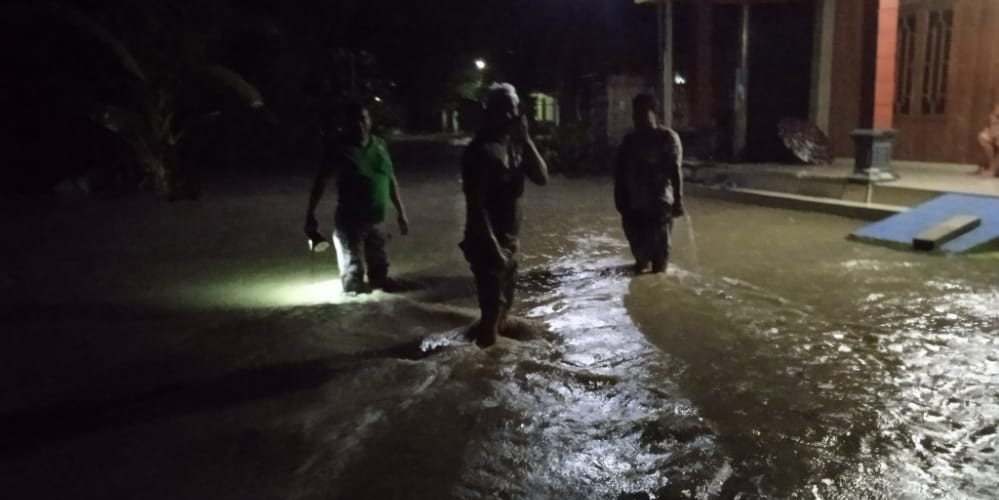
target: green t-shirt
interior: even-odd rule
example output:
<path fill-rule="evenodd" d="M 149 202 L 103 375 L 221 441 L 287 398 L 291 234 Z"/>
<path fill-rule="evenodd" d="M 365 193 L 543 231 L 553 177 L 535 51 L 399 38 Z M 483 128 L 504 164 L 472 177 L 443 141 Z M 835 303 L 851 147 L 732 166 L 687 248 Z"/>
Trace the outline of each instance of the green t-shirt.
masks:
<path fill-rule="evenodd" d="M 356 223 L 379 223 L 384 220 L 390 200 L 391 183 L 393 176 L 393 165 L 385 141 L 373 135 L 367 146 L 346 146 L 339 156 L 337 164 L 338 176 L 338 215 Z"/>

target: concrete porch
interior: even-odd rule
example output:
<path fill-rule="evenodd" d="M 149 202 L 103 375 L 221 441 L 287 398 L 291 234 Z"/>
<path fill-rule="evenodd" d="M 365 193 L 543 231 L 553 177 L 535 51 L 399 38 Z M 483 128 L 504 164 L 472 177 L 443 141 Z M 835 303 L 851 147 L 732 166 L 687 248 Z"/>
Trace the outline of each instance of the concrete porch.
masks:
<path fill-rule="evenodd" d="M 685 164 L 685 174 L 691 194 L 776 207 L 820 212 L 867 220 L 875 220 L 904 211 L 908 208 L 925 202 L 943 193 L 957 193 L 999 197 L 999 178 L 974 175 L 975 165 L 893 162 L 893 169 L 899 176 L 898 180 L 876 184 L 861 184 L 850 182 L 849 176 L 853 169 L 852 160 L 838 160 L 833 165 L 821 166 L 769 164 Z"/>

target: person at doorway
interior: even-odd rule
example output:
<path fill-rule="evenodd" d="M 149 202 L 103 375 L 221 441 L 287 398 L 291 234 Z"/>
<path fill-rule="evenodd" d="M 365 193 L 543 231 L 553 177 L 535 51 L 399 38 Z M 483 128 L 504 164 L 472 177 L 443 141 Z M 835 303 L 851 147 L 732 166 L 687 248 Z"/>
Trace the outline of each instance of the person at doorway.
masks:
<path fill-rule="evenodd" d="M 634 271 L 638 274 L 643 273 L 650 265 L 653 273 L 665 272 L 669 256 L 671 231 L 673 218 L 684 214 L 682 180 L 682 144 L 676 131 L 660 127 L 656 112 L 657 106 L 656 98 L 648 94 L 639 94 L 632 101 L 634 130 L 626 135 L 619 148 L 614 177 L 614 196 L 616 209 L 621 216 L 623 228 L 635 260 Z"/>
<path fill-rule="evenodd" d="M 979 164 L 977 173 L 981 175 L 986 175 L 999 177 L 999 104 L 997 104 L 989 115 L 987 127 L 980 132 L 977 138 L 978 142 L 982 148 L 984 155 L 983 161 Z"/>
<path fill-rule="evenodd" d="M 481 314 L 478 322 L 468 334 L 481 348 L 494 344 L 497 336 L 504 328 L 514 297 L 521 216 L 520 199 L 524 191 L 526 179 L 538 185 L 547 184 L 548 172 L 546 163 L 529 135 L 527 118 L 519 112 L 519 97 L 511 84 L 494 84 L 488 92 L 483 125 L 464 152 L 462 160 L 462 179 L 466 208 L 466 221 L 463 240 L 459 245 L 474 274 Z"/>
<path fill-rule="evenodd" d="M 400 233 L 405 236 L 409 230 L 409 224 L 391 159 L 385 141 L 372 133 L 372 121 L 368 108 L 360 103 L 349 103 L 344 112 L 345 123 L 340 141 L 328 145 L 320 168 L 312 186 L 306 215 L 305 230 L 311 241 L 318 235 L 318 222 L 315 216 L 315 211 L 323 195 L 329 177 L 335 172 L 337 176 L 338 198 L 334 221 L 333 239 L 343 290 L 348 294 L 368 292 L 364 281 L 366 269 L 369 289 L 382 289 L 388 292 L 394 291 L 396 285 L 388 276 L 389 264 L 385 249 L 387 234 L 382 225 L 390 202 L 395 206 Z"/>

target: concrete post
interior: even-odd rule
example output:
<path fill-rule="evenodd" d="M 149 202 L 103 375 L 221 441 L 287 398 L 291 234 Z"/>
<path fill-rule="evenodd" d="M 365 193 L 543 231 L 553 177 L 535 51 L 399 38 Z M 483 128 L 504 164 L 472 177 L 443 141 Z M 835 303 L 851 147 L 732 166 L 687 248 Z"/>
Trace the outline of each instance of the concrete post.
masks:
<path fill-rule="evenodd" d="M 706 2 L 698 2 L 696 6 L 696 23 L 695 36 L 696 56 L 695 71 L 692 81 L 692 122 L 696 130 L 693 144 L 683 145 L 690 156 L 696 157 L 706 160 L 713 159 L 715 152 L 715 126 L 713 104 L 714 86 L 713 71 L 713 48 L 712 44 L 714 4 Z"/>
<path fill-rule="evenodd" d="M 662 89 L 662 113 L 661 120 L 663 126 L 671 128 L 673 123 L 673 8 L 672 0 L 662 0 L 658 6 L 660 15 L 659 23 Z"/>
<path fill-rule="evenodd" d="M 831 92 L 832 66 L 834 47 L 834 41 L 836 6 L 836 0 L 818 0 L 816 6 L 815 32 L 813 56 L 813 77 L 811 97 L 810 118 L 820 129 L 827 133 L 829 133 Z"/>
<path fill-rule="evenodd" d="M 713 102 L 713 62 L 712 58 L 713 4 L 699 1 L 697 5 L 696 40 L 696 68 L 693 80 L 693 112 L 694 122 L 697 127 L 711 127 L 713 120 L 712 106 Z"/>
<path fill-rule="evenodd" d="M 851 132 L 855 147 L 855 165 L 850 181 L 868 183 L 888 181 L 899 178 L 891 169 L 894 141 L 897 131 L 892 128 L 895 81 L 895 65 L 899 0 L 864 0 L 862 38 L 860 116 L 859 128 Z"/>
<path fill-rule="evenodd" d="M 744 159 L 747 137 L 747 105 L 749 74 L 750 7 L 749 3 L 743 3 L 742 8 L 739 43 L 739 66 L 736 70 L 736 76 L 734 98 L 733 156 L 738 160 Z"/>

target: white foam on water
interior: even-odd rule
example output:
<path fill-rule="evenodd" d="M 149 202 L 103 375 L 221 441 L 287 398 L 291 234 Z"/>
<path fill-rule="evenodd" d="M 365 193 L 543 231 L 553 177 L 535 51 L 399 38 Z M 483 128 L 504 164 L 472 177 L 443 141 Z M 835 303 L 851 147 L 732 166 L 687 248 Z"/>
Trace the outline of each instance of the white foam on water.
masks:
<path fill-rule="evenodd" d="M 696 235 L 691 215 L 689 214 L 684 214 L 684 220 L 686 228 L 688 241 L 690 249 L 693 266 L 696 270 L 700 268 L 699 261 L 699 253 L 696 241 Z"/>

